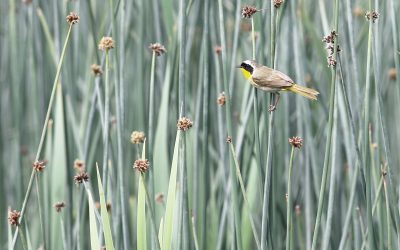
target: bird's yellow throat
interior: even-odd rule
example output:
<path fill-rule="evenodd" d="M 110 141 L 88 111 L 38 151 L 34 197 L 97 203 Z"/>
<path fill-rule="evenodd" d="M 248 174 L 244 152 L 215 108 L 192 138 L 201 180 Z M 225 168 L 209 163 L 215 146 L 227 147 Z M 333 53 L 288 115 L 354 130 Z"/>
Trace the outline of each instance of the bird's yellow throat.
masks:
<path fill-rule="evenodd" d="M 251 73 L 243 68 L 241 68 L 241 70 L 246 79 L 247 79 L 251 77 Z"/>

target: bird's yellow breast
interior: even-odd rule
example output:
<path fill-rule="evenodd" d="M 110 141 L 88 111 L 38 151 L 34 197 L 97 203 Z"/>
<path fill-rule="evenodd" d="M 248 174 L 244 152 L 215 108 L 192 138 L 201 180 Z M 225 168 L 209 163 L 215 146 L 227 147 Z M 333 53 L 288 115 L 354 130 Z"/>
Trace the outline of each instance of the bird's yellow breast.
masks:
<path fill-rule="evenodd" d="M 241 69 L 241 70 L 246 79 L 249 79 L 251 77 L 251 73 L 248 71 L 242 68 Z"/>

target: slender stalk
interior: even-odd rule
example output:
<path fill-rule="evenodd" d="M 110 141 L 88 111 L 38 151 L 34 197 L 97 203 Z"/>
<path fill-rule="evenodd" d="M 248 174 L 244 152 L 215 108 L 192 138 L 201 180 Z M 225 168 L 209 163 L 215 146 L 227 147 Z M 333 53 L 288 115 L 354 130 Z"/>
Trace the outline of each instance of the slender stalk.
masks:
<path fill-rule="evenodd" d="M 324 158 L 322 178 L 319 196 L 318 203 L 317 215 L 315 224 L 313 237 L 312 244 L 312 250 L 314 250 L 317 248 L 317 244 L 319 229 L 324 202 L 327 177 L 329 172 L 330 164 L 329 165 L 331 149 L 332 141 L 332 136 L 334 121 L 334 113 L 335 101 L 336 71 L 336 67 L 331 67 L 331 83 L 329 107 L 329 112 L 327 137 Z M 338 28 L 339 0 L 335 0 L 334 28 L 336 33 Z M 333 59 L 336 60 L 337 56 L 337 48 L 338 40 L 336 37 L 336 42 L 333 44 L 334 48 Z"/>
<path fill-rule="evenodd" d="M 54 100 L 59 78 L 61 71 L 61 67 L 63 63 L 65 55 L 66 50 L 68 43 L 72 28 L 72 23 L 69 27 L 65 41 L 62 51 L 59 63 L 57 67 L 56 75 L 53 84 L 53 86 L 50 98 L 46 115 L 39 143 L 35 158 L 35 162 L 39 160 L 44 142 L 46 134 Z M 33 182 L 36 172 L 33 168 L 30 178 L 28 186 L 22 206 L 21 213 L 19 220 L 19 224 L 22 221 L 25 211 L 31 192 Z M 17 227 L 13 237 L 12 249 L 14 249 L 16 241 L 18 237 L 19 231 L 19 227 Z"/>
<path fill-rule="evenodd" d="M 127 198 L 125 194 L 125 186 L 123 160 L 124 159 L 123 154 L 124 151 L 122 143 L 123 139 L 122 137 L 123 129 L 123 124 L 122 113 L 123 105 L 121 101 L 121 97 L 117 80 L 114 81 L 115 85 L 115 104 L 117 123 L 117 154 L 118 162 L 117 160 L 118 172 L 118 179 L 120 198 L 121 211 L 122 229 L 123 241 L 125 250 L 130 248 L 129 240 L 128 221 L 129 221 L 126 210 L 126 200 Z M 123 81 L 120 81 L 120 84 L 123 84 Z"/>
<path fill-rule="evenodd" d="M 107 199 L 108 191 L 108 164 L 109 142 L 109 131 L 110 109 L 110 92 L 109 69 L 109 54 L 108 50 L 106 50 L 105 59 L 105 78 L 104 89 L 105 97 L 103 128 L 104 126 L 103 136 L 103 178 L 102 182 L 104 183 L 104 190 L 105 196 Z"/>
<path fill-rule="evenodd" d="M 193 216 L 192 215 L 191 226 L 194 242 L 195 250 L 199 250 L 200 249 L 198 241 L 198 238 L 196 232 L 195 220 Z"/>
<path fill-rule="evenodd" d="M 156 54 L 153 50 L 152 54 L 150 82 L 150 87 L 149 108 L 149 118 L 148 137 L 149 143 L 148 150 L 149 158 L 150 162 L 152 162 L 153 150 L 152 150 L 154 147 L 153 143 L 154 139 L 153 137 L 154 133 L 154 128 L 153 130 L 154 124 L 154 84 L 155 66 L 155 62 Z"/>
<path fill-rule="evenodd" d="M 224 26 L 223 9 L 222 0 L 218 0 L 219 20 L 221 45 L 224 50 L 222 53 L 222 72 L 225 92 L 226 100 L 225 109 L 226 107 L 226 113 L 225 111 L 228 136 L 232 138 L 233 134 L 231 114 L 231 102 L 232 102 L 229 89 L 228 83 L 226 77 L 226 43 L 225 39 Z M 231 207 L 233 211 L 233 217 L 232 219 L 234 227 L 234 231 L 232 234 L 232 240 L 238 250 L 241 250 L 242 248 L 241 230 L 240 219 L 239 207 L 237 186 L 235 174 L 235 168 L 233 162 L 233 156 L 234 155 L 230 154 L 229 161 L 230 169 L 231 191 L 232 203 Z"/>
<path fill-rule="evenodd" d="M 157 227 L 155 221 L 154 216 L 152 213 L 148 213 L 150 214 L 150 220 L 151 218 L 153 236 L 156 240 L 155 239 L 156 245 L 155 243 L 157 250 L 161 250 L 160 243 L 158 240 L 158 236 Z M 144 182 L 144 188 L 146 196 L 146 201 L 150 211 L 153 211 L 151 200 L 147 188 L 145 181 L 145 177 L 142 173 L 143 184 Z"/>
<path fill-rule="evenodd" d="M 258 100 L 257 96 L 258 96 L 256 88 L 252 88 L 253 100 L 253 105 L 254 127 L 255 145 L 256 153 L 255 158 L 257 163 L 257 167 L 261 181 L 261 186 L 263 182 L 261 164 L 262 160 L 261 149 L 261 145 L 259 131 L 259 121 L 258 104 Z M 253 50 L 252 59 L 256 61 L 256 45 L 254 27 L 254 19 L 253 15 L 251 19 L 252 31 L 252 44 Z M 261 187 L 260 188 L 261 191 Z"/>
<path fill-rule="evenodd" d="M 248 213 L 250 222 L 252 229 L 253 234 L 257 247 L 257 249 L 260 249 L 261 247 L 257 233 L 253 217 L 251 212 L 251 208 L 247 197 L 244 183 L 242 177 L 240 169 L 239 164 L 236 153 L 234 148 L 233 143 L 230 143 L 230 150 L 233 156 L 235 164 L 236 170 L 236 175 L 239 181 L 239 182 L 244 200 L 245 200 L 245 204 L 247 208 Z"/>
<path fill-rule="evenodd" d="M 269 222 L 269 213 L 268 209 L 269 205 L 270 183 L 271 176 L 272 170 L 272 162 L 273 146 L 272 139 L 274 124 L 274 112 L 270 112 L 268 124 L 269 124 L 268 128 L 267 151 L 266 166 L 264 182 L 263 197 L 262 219 L 261 232 L 261 250 L 268 249 L 267 233 L 269 233 L 268 226 Z M 270 24 L 270 51 L 271 63 L 270 61 L 271 68 L 275 68 L 275 49 L 276 45 L 275 43 L 276 19 L 274 3 L 275 2 L 271 1 L 270 8 L 271 13 Z M 270 96 L 270 105 L 274 104 L 275 98 L 275 94 L 271 93 Z"/>
<path fill-rule="evenodd" d="M 372 19 L 369 22 L 368 40 L 367 57 L 366 80 L 364 106 L 364 113 L 363 136 L 363 156 L 365 180 L 365 188 L 367 208 L 366 214 L 367 218 L 367 227 L 369 232 L 368 239 L 368 245 L 369 249 L 373 249 L 374 247 L 372 214 L 371 193 L 371 172 L 370 165 L 367 161 L 369 150 L 369 130 L 370 108 L 370 100 L 371 78 L 370 80 L 371 72 L 372 46 L 372 40 L 373 24 Z M 369 10 L 372 11 L 372 0 L 369 0 Z"/>
<path fill-rule="evenodd" d="M 42 208 L 41 200 L 40 196 L 41 197 L 40 193 L 39 184 L 38 176 L 36 173 L 35 178 L 35 182 L 36 188 L 37 198 L 39 213 L 39 217 L 41 233 L 43 244 L 43 248 L 46 249 L 46 244 L 45 235 L 44 224 Z"/>
<path fill-rule="evenodd" d="M 286 250 L 290 250 L 291 246 L 290 243 L 292 236 L 293 231 L 292 214 L 292 203 L 291 198 L 292 200 L 291 193 L 291 178 L 293 165 L 294 153 L 295 148 L 296 147 L 292 146 L 290 157 L 288 174 L 287 185 L 287 216 L 286 235 Z"/>
<path fill-rule="evenodd" d="M 387 233 L 386 231 L 387 237 L 387 249 L 393 249 L 392 246 L 391 234 L 391 229 L 390 224 L 391 226 L 391 221 L 390 214 L 391 216 L 389 205 L 388 192 L 387 187 L 387 183 L 385 178 L 383 181 L 383 182 L 385 198 L 386 211 L 386 215 Z"/>

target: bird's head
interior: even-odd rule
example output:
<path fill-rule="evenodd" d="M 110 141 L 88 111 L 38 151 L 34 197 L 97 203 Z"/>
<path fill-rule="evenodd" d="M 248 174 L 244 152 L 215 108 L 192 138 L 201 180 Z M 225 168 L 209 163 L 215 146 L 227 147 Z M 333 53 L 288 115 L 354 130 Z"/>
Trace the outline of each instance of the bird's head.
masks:
<path fill-rule="evenodd" d="M 246 79 L 250 78 L 256 66 L 256 62 L 253 60 L 245 60 L 238 66 L 236 67 L 239 68 L 243 71 L 242 72 L 246 78 Z"/>

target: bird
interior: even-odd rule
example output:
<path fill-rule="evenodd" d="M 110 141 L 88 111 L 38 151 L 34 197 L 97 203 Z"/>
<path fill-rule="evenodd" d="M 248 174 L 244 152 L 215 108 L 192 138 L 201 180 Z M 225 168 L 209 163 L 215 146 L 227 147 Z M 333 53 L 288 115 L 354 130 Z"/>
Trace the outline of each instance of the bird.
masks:
<path fill-rule="evenodd" d="M 290 91 L 300 95 L 314 101 L 318 99 L 317 98 L 319 92 L 311 88 L 306 87 L 298 84 L 293 81 L 290 77 L 283 73 L 279 71 L 260 64 L 253 60 L 245 60 L 238 66 L 241 70 L 246 79 L 248 79 L 250 83 L 257 88 L 267 92 L 271 92 L 277 94 L 277 97 L 275 103 L 269 107 L 269 111 L 271 112 L 276 110 L 276 107 L 280 98 L 280 91 Z"/>

